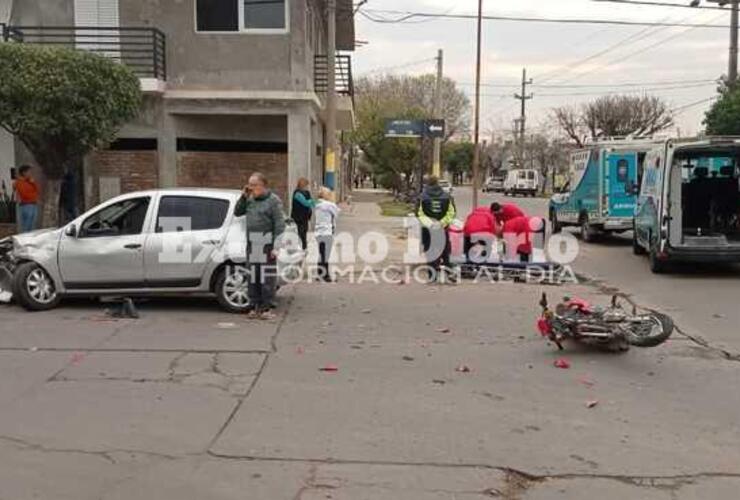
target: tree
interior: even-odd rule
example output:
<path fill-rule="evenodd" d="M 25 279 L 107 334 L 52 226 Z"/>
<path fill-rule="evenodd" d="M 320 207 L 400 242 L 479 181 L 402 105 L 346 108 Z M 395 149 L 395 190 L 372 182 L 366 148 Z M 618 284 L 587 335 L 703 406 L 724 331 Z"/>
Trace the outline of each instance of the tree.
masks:
<path fill-rule="evenodd" d="M 0 126 L 10 132 L 26 146 L 48 178 L 44 196 L 43 223 L 49 225 L 55 220 L 60 180 L 66 169 L 78 168 L 86 154 L 112 140 L 120 126 L 138 116 L 142 100 L 139 81 L 131 70 L 116 62 L 91 53 L 64 48 L 38 46 L 4 42 L 0 47 Z"/>
<path fill-rule="evenodd" d="M 464 142 L 449 142 L 444 149 L 443 166 L 452 174 L 454 182 L 460 183 L 466 174 L 471 173 L 475 147 L 473 143 L 466 141 Z"/>
<path fill-rule="evenodd" d="M 549 183 L 551 183 L 556 173 L 563 170 L 568 161 L 568 147 L 560 141 L 552 139 L 542 134 L 535 134 L 528 137 L 524 146 L 525 150 L 525 157 L 524 164 L 538 169 L 542 177 L 541 192 L 545 192 Z"/>
<path fill-rule="evenodd" d="M 724 86 L 720 88 L 720 99 L 716 101 L 706 113 L 704 121 L 707 134 L 712 135 L 740 135 L 740 87 L 731 87 Z"/>
<path fill-rule="evenodd" d="M 607 137 L 637 136 L 635 137 L 651 136 L 674 125 L 673 115 L 668 106 L 662 99 L 652 96 L 646 96 L 608 95 L 578 107 L 568 106 L 554 109 L 554 117 L 567 136 L 581 148 L 588 139 L 597 139 Z"/>
<path fill-rule="evenodd" d="M 359 79 L 356 83 L 357 94 L 355 107 L 357 127 L 351 135 L 352 142 L 362 150 L 365 160 L 371 165 L 373 174 L 384 187 L 392 189 L 397 192 L 405 190 L 410 192 L 418 179 L 420 160 L 419 141 L 414 139 L 385 139 L 385 121 L 392 119 L 421 119 L 433 117 L 434 76 L 396 76 L 386 75 L 380 77 Z M 445 79 L 443 83 L 443 116 L 447 123 L 447 138 L 466 132 L 469 127 L 469 118 L 468 114 L 469 102 L 464 93 L 457 89 L 453 80 Z M 424 148 L 427 153 L 432 148 Z"/>

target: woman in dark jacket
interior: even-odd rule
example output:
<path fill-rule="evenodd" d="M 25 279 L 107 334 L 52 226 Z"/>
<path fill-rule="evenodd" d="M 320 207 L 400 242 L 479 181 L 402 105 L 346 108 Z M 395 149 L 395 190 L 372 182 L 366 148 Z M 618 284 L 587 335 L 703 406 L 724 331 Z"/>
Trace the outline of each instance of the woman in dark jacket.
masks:
<path fill-rule="evenodd" d="M 292 201 L 291 216 L 297 226 L 298 233 L 302 243 L 303 250 L 307 250 L 307 235 L 309 223 L 315 206 L 315 202 L 312 198 L 309 189 L 309 180 L 305 178 L 300 178 L 297 183 L 297 186 L 293 194 Z"/>

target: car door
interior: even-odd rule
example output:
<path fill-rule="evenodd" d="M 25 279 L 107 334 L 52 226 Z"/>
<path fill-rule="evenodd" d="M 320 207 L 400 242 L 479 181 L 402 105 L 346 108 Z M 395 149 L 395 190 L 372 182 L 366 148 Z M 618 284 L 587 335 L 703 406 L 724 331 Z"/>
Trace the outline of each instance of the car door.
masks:
<path fill-rule="evenodd" d="M 631 218 L 634 214 L 636 202 L 635 187 L 637 183 L 638 167 L 636 153 L 621 153 L 619 154 L 611 154 L 608 158 L 608 179 L 607 183 L 608 203 L 608 212 L 611 217 Z"/>
<path fill-rule="evenodd" d="M 144 258 L 145 276 L 148 286 L 154 288 L 197 287 L 202 280 L 205 270 L 217 251 L 223 244 L 226 230 L 225 225 L 230 208 L 230 201 L 227 197 L 192 195 L 167 194 L 159 198 L 154 232 L 148 236 L 145 246 Z"/>
<path fill-rule="evenodd" d="M 143 246 L 146 238 L 145 230 L 150 214 L 151 197 L 142 196 L 115 200 L 82 217 L 72 233 L 64 234 L 61 238 L 59 252 L 59 264 L 62 281 L 67 289 L 97 289 L 138 288 L 143 286 L 144 278 Z"/>

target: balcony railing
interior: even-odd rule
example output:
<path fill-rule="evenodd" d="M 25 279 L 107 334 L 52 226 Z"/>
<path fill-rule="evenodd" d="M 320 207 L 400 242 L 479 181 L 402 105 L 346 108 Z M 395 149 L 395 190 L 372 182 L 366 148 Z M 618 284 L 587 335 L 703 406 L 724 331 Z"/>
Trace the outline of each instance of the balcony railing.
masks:
<path fill-rule="evenodd" d="M 47 27 L 2 25 L 2 41 L 54 46 L 59 46 L 92 52 L 114 60 L 128 66 L 141 78 L 152 78 L 165 81 L 167 76 L 166 65 L 166 38 L 163 32 L 155 28 L 135 27 Z"/>
<path fill-rule="evenodd" d="M 354 97 L 354 84 L 352 72 L 351 56 L 347 55 L 336 55 L 335 77 L 336 91 L 339 95 L 344 95 Z M 314 61 L 314 90 L 318 93 L 326 93 L 328 90 L 328 77 L 329 73 L 328 64 L 328 57 L 325 55 L 316 55 Z"/>

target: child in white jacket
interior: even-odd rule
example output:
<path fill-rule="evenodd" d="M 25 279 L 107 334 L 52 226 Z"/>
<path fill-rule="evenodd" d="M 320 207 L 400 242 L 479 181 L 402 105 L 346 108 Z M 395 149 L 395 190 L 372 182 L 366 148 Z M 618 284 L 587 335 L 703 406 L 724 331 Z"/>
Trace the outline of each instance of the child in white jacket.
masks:
<path fill-rule="evenodd" d="M 319 278 L 327 282 L 333 282 L 329 267 L 329 262 L 331 254 L 336 227 L 337 220 L 340 210 L 337 205 L 333 202 L 333 192 L 328 188 L 322 187 L 318 194 L 318 201 L 314 209 L 315 221 L 315 228 L 314 232 L 317 240 L 319 253 L 318 269 L 319 273 Z"/>

